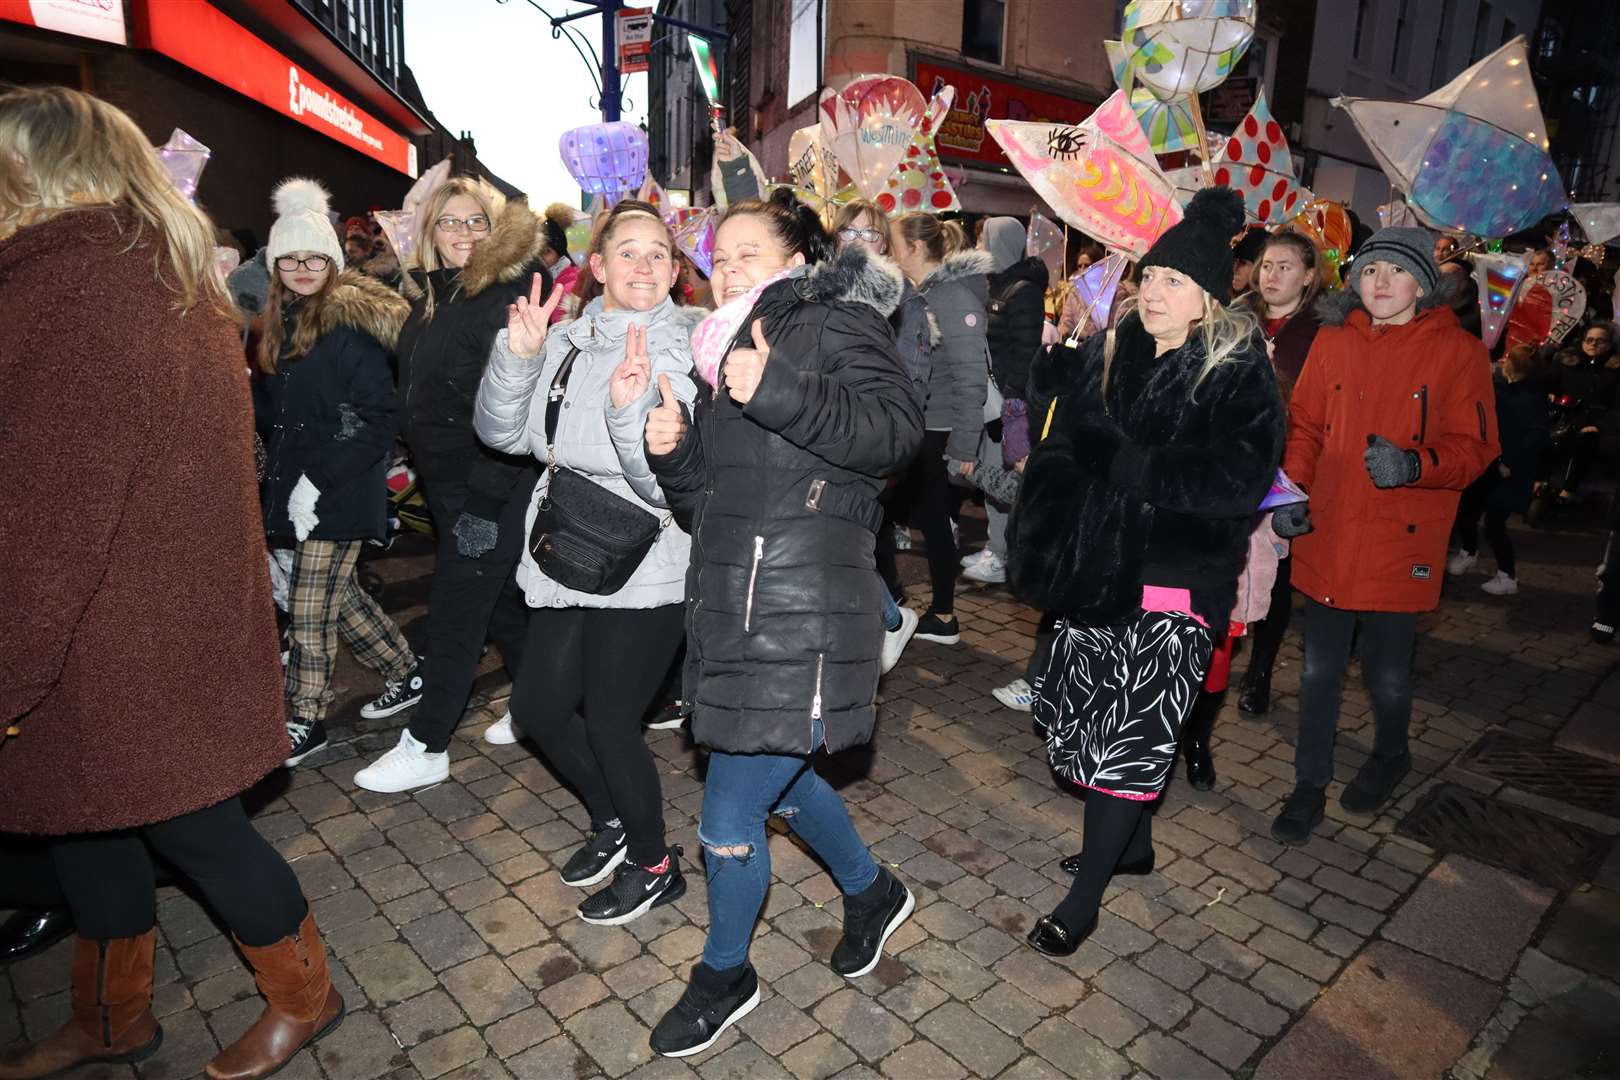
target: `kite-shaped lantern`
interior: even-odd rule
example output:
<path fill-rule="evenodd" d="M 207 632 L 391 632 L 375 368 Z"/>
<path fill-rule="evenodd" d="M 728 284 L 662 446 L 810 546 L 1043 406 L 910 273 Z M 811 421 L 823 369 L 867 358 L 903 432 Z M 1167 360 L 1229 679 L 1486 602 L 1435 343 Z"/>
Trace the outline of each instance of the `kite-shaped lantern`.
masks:
<path fill-rule="evenodd" d="M 1161 99 L 1145 88 L 1135 86 L 1131 92 L 1131 104 L 1155 154 L 1165 154 L 1201 148 L 1198 119 L 1188 97 Z"/>
<path fill-rule="evenodd" d="M 1549 141 L 1531 75 L 1524 38 L 1520 35 L 1437 90 L 1413 102 L 1383 101 L 1350 97 L 1335 98 L 1332 104 L 1345 110 L 1394 186 L 1404 192 L 1412 209 L 1432 228 L 1464 231 L 1484 237 L 1502 237 L 1523 229 L 1567 205 L 1560 176 L 1548 152 Z"/>
<path fill-rule="evenodd" d="M 956 93 L 955 86 L 945 85 L 930 101 L 927 113 L 906 154 L 875 201 L 888 213 L 920 210 L 932 213 L 943 213 L 960 209 L 960 203 L 937 155 L 935 133 L 948 114 Z"/>
<path fill-rule="evenodd" d="M 1258 94 L 1253 107 L 1231 136 L 1227 138 L 1206 168 L 1189 168 L 1174 171 L 1169 175 L 1184 199 L 1206 185 L 1230 187 L 1242 195 L 1248 221 L 1268 226 L 1279 224 L 1293 217 L 1312 197 L 1299 183 L 1294 174 L 1291 154 L 1281 128 L 1272 115 L 1262 89 Z"/>
<path fill-rule="evenodd" d="M 188 201 L 194 203 L 200 177 L 211 155 L 211 150 L 182 129 L 176 127 L 165 144 L 156 148 L 160 163 L 177 188 Z"/>
<path fill-rule="evenodd" d="M 1494 348 L 1504 329 L 1525 277 L 1528 258 L 1521 254 L 1481 252 L 1473 255 L 1473 277 L 1478 289 L 1481 318 L 1481 339 L 1487 348 Z"/>
<path fill-rule="evenodd" d="M 1604 244 L 1620 236 L 1620 203 L 1575 203 L 1568 207 L 1591 244 Z"/>
<path fill-rule="evenodd" d="M 823 89 L 818 112 L 823 141 L 865 198 L 875 201 L 888 190 L 888 181 L 906 156 L 929 112 L 928 105 L 917 88 L 906 79 L 892 75 L 859 75 L 841 90 Z"/>
<path fill-rule="evenodd" d="M 1026 122 L 992 119 L 985 125 L 1020 174 L 1066 223 L 1112 248 L 1140 258 L 1164 231 L 1183 217 L 1172 186 L 1158 166 L 1151 147 L 1124 92 L 1118 90 L 1079 125 Z"/>
<path fill-rule="evenodd" d="M 1031 211 L 1026 237 L 1025 256 L 1040 258 L 1047 267 L 1049 280 L 1056 281 L 1062 275 L 1064 255 L 1064 231 L 1038 211 Z"/>

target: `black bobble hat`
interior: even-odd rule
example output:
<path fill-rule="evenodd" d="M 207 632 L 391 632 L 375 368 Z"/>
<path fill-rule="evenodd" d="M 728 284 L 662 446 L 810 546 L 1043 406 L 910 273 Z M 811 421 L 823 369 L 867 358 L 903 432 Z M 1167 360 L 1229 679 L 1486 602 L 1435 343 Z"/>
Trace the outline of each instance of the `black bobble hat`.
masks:
<path fill-rule="evenodd" d="M 1163 266 L 1186 275 L 1207 291 L 1216 302 L 1224 304 L 1229 301 L 1233 264 L 1232 240 L 1243 228 L 1246 221 L 1242 196 L 1226 186 L 1200 189 L 1187 205 L 1182 221 L 1163 233 L 1139 263 L 1140 267 Z"/>

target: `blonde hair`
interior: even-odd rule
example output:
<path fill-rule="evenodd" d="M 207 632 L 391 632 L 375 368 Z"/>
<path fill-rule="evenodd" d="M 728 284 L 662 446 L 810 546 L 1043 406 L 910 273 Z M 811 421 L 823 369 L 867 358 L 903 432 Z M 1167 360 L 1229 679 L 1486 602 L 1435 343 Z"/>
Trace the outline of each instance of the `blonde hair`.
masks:
<path fill-rule="evenodd" d="M 1259 329 L 1259 325 L 1253 313 L 1245 306 L 1229 306 L 1218 303 L 1206 290 L 1203 294 L 1204 314 L 1189 331 L 1189 340 L 1194 332 L 1201 335 L 1205 351 L 1205 357 L 1194 383 L 1194 393 L 1214 371 L 1235 359 Z M 1105 392 L 1112 358 L 1114 339 L 1111 331 L 1105 347 L 1104 386 Z M 1121 302 L 1119 320 L 1136 310 L 1138 298 L 1134 295 Z"/>
<path fill-rule="evenodd" d="M 175 309 L 184 313 L 203 301 L 226 313 L 232 309 L 214 257 L 214 227 L 205 214 L 186 200 L 161 165 L 156 153 L 134 121 L 120 109 L 93 96 L 62 86 L 38 86 L 0 91 L 0 238 L 67 212 L 100 207 L 129 210 L 135 220 L 125 252 L 142 244 L 148 230 L 155 234 L 154 269 L 158 281 L 176 295 Z"/>
<path fill-rule="evenodd" d="M 270 283 L 262 318 L 262 328 L 255 359 L 264 373 L 275 374 L 284 355 L 286 360 L 296 360 L 308 355 L 320 338 L 320 326 L 325 305 L 336 287 L 341 271 L 336 262 L 329 262 L 327 276 L 319 291 L 306 297 L 293 319 L 293 329 L 290 339 L 284 339 L 283 309 L 296 295 L 284 285 L 272 259 L 270 266 Z"/>
<path fill-rule="evenodd" d="M 895 223 L 901 235 L 908 243 L 923 242 L 930 261 L 937 263 L 969 246 L 966 234 L 961 225 L 954 221 L 944 221 L 929 213 L 914 211 L 900 216 Z"/>
<path fill-rule="evenodd" d="M 863 198 L 856 198 L 840 206 L 832 218 L 829 230 L 836 243 L 839 231 L 852 226 L 864 216 L 869 217 L 882 236 L 882 254 L 890 255 L 892 246 L 888 217 L 877 204 Z"/>
<path fill-rule="evenodd" d="M 442 267 L 434 238 L 437 219 L 441 216 L 448 201 L 458 195 L 465 195 L 479 204 L 480 210 L 490 221 L 492 231 L 496 219 L 505 206 L 505 199 L 494 187 L 481 179 L 473 177 L 453 177 L 438 188 L 418 212 L 416 244 L 416 269 L 423 271 L 424 321 L 430 321 L 434 315 L 436 298 L 431 279 L 428 275 Z"/>

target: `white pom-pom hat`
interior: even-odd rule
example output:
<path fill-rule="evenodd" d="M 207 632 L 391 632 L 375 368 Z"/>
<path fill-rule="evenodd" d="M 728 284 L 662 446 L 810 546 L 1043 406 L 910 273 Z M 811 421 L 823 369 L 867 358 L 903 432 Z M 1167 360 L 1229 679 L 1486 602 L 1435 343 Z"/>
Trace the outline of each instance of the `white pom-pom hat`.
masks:
<path fill-rule="evenodd" d="M 328 193 L 318 181 L 305 178 L 290 178 L 278 185 L 273 196 L 273 204 L 277 217 L 270 230 L 267 252 L 267 258 L 272 267 L 276 258 L 296 252 L 313 252 L 327 255 L 340 271 L 345 263 L 342 246 L 330 218 Z"/>

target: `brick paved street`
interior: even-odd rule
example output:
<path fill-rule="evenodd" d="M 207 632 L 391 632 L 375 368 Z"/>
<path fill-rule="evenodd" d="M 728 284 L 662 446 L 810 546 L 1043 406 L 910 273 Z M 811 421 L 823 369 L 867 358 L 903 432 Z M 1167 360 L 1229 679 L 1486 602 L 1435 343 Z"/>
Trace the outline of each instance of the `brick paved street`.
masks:
<path fill-rule="evenodd" d="M 410 796 L 360 793 L 350 780 L 358 765 L 395 741 L 399 722 L 358 723 L 358 704 L 378 686 L 345 658 L 333 748 L 253 793 L 257 826 L 293 861 L 334 955 L 333 972 L 351 1008 L 345 1025 L 286 1070 L 289 1079 L 534 1077 L 856 1078 L 1322 1076 L 1555 1075 L 1499 1071 L 1515 1054 L 1509 1034 L 1534 1035 L 1542 1003 L 1578 990 L 1601 1017 L 1620 963 L 1615 951 L 1613 891 L 1558 892 L 1392 834 L 1399 817 L 1441 778 L 1579 823 L 1612 841 L 1620 822 L 1459 770 L 1453 759 L 1490 727 L 1550 741 L 1590 698 L 1611 732 L 1620 698 L 1599 693 L 1619 653 L 1586 642 L 1599 540 L 1594 534 L 1521 534 L 1521 594 L 1507 599 L 1482 595 L 1479 575 L 1448 584 L 1444 609 L 1422 620 L 1413 734 L 1416 765 L 1397 808 L 1374 819 L 1346 817 L 1331 789 L 1327 822 L 1307 847 L 1287 850 L 1269 840 L 1269 821 L 1292 785 L 1292 731 L 1300 652 L 1293 634 L 1276 677 L 1278 706 L 1264 722 L 1226 711 L 1215 729 L 1216 791 L 1200 794 L 1174 779 L 1154 821 L 1157 872 L 1111 885 L 1098 930 L 1070 961 L 1055 964 L 1024 946 L 1023 935 L 1066 891 L 1058 859 L 1080 848 L 1081 804 L 1054 785 L 1027 717 L 998 707 L 988 692 L 1020 672 L 1036 617 L 999 588 L 963 592 L 961 645 L 914 644 L 884 684 L 877 742 L 825 764 L 864 836 L 917 894 L 917 909 L 872 975 L 846 982 L 825 965 L 841 926 L 834 884 L 779 826 L 771 837 L 774 882 L 751 955 L 766 988 L 764 1004 L 704 1055 L 678 1062 L 651 1058 L 647 1029 L 680 994 L 708 917 L 695 836 L 703 761 L 682 732 L 648 733 L 663 774 L 670 837 L 686 846 L 687 896 L 620 929 L 584 925 L 572 911 L 583 893 L 560 885 L 555 868 L 582 839 L 583 810 L 527 746 L 487 747 L 477 737 L 505 696 L 491 656 L 478 703 L 452 744 L 452 781 Z M 156 1009 L 168 1034 L 161 1053 L 141 1067 L 87 1071 L 93 1077 L 189 1078 L 261 1008 L 249 973 L 205 911 L 176 888 L 161 892 Z M 66 946 L 0 973 L 0 1043 L 50 1030 L 67 1011 Z M 429 560 L 405 551 L 376 561 L 388 605 L 418 632 Z M 1354 771 L 1371 739 L 1367 696 L 1351 676 L 1341 731 L 1339 781 Z M 1457 942 L 1459 901 L 1479 902 L 1473 939 Z M 1574 949 L 1549 925 L 1571 918 Z M 1620 887 L 1612 851 L 1604 883 Z M 920 557 L 901 564 L 920 579 Z"/>

